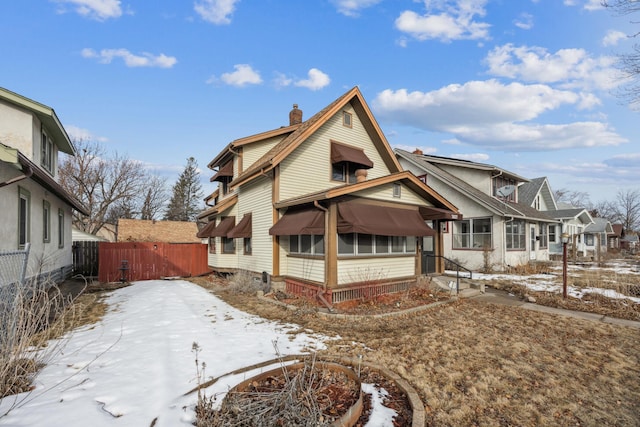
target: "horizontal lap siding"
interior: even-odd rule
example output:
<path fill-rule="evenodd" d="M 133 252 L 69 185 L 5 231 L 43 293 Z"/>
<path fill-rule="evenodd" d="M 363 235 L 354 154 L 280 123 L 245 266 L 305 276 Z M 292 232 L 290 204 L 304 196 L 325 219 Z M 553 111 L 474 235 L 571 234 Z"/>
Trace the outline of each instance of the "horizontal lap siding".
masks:
<path fill-rule="evenodd" d="M 252 255 L 244 255 L 243 244 L 243 239 L 236 239 L 237 255 L 237 267 L 241 269 L 257 272 L 265 271 L 271 273 L 272 267 L 272 237 L 268 232 L 273 224 L 272 213 L 272 187 L 271 180 L 266 177 L 260 177 L 249 184 L 242 187 L 238 203 L 238 215 L 236 219 L 236 223 L 241 220 L 245 213 L 252 213 Z"/>
<path fill-rule="evenodd" d="M 378 187 L 357 192 L 356 195 L 360 197 L 389 201 L 405 204 L 423 205 L 427 202 L 416 194 L 410 189 L 402 184 L 401 197 L 393 197 L 393 183 L 389 183 Z"/>
<path fill-rule="evenodd" d="M 290 277 L 294 277 L 303 280 L 313 281 L 315 282 L 324 283 L 324 259 L 315 259 L 295 257 L 287 256 L 286 269 L 283 274 Z"/>
<path fill-rule="evenodd" d="M 222 269 L 231 268 L 236 268 L 237 264 L 236 253 L 232 254 L 222 254 L 222 237 L 215 237 L 216 247 L 216 253 L 212 254 L 208 253 L 208 262 L 209 266 Z M 234 216 L 236 217 L 236 223 L 239 221 L 237 211 L 237 204 L 223 212 L 222 211 L 220 216 Z M 219 216 L 215 221 L 219 224 L 220 220 Z"/>
<path fill-rule="evenodd" d="M 277 136 L 279 137 L 270 138 L 264 141 L 257 142 L 245 145 L 242 148 L 242 159 L 243 169 L 246 170 L 278 143 L 284 138 L 281 136 Z"/>
<path fill-rule="evenodd" d="M 379 280 L 388 280 L 396 278 L 402 278 L 415 275 L 415 257 L 385 257 L 377 259 L 372 258 L 360 259 L 359 258 L 338 260 L 338 285 L 343 285 L 353 283 L 369 282 Z"/>
<path fill-rule="evenodd" d="M 355 112 L 350 106 L 344 110 L 352 113 L 353 128 L 344 127 L 342 123 L 342 110 L 323 125 L 282 162 L 281 170 L 280 199 L 283 200 L 315 192 L 321 189 L 343 185 L 344 183 L 331 180 L 330 146 L 332 140 L 356 147 L 363 148 L 367 157 L 373 161 L 374 167 L 368 170 L 367 180 L 388 175 L 389 171 Z"/>

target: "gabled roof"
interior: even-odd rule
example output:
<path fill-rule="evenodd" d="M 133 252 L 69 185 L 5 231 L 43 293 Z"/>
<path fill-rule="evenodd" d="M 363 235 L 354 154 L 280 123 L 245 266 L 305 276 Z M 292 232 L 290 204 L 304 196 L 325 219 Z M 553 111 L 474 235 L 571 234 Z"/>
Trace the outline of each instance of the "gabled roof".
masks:
<path fill-rule="evenodd" d="M 461 167 L 471 169 L 487 171 L 498 173 L 506 177 L 514 179 L 521 182 L 528 182 L 528 179 L 506 170 L 493 165 L 480 163 L 467 160 L 458 159 L 446 157 L 421 154 L 415 154 L 402 150 L 397 149 L 396 151 L 402 151 L 411 155 L 424 157 L 424 160 L 436 165 L 447 165 Z"/>
<path fill-rule="evenodd" d="M 70 155 L 75 155 L 75 149 L 66 131 L 59 120 L 53 108 L 47 106 L 1 87 L 0 88 L 0 99 L 18 106 L 31 112 L 40 120 L 50 135 L 60 151 Z"/>
<path fill-rule="evenodd" d="M 283 126 L 279 128 L 249 136 L 237 139 L 228 144 L 207 166 L 212 169 L 217 166 L 221 165 L 227 161 L 226 157 L 232 152 L 234 148 L 240 147 L 248 144 L 262 141 L 271 138 L 294 132 L 302 124 L 296 124 L 288 126 Z"/>
<path fill-rule="evenodd" d="M 360 118 L 369 136 L 378 150 L 391 173 L 398 172 L 402 170 L 377 122 L 366 103 L 358 87 L 354 87 L 338 98 L 326 107 L 306 121 L 301 124 L 290 134 L 246 169 L 230 183 L 231 187 L 239 186 L 251 180 L 262 173 L 269 171 L 281 162 L 332 117 L 346 105 L 350 103 Z"/>
<path fill-rule="evenodd" d="M 463 180 L 448 172 L 432 162 L 433 156 L 427 156 L 418 154 L 414 154 L 404 150 L 399 149 L 395 149 L 396 154 L 400 156 L 419 168 L 438 178 L 445 183 L 468 197 L 475 202 L 497 215 L 552 222 L 554 221 L 553 217 L 521 203 L 505 202 L 489 195 L 474 187 Z"/>
<path fill-rule="evenodd" d="M 539 194 L 544 200 L 546 205 L 552 207 L 552 209 L 557 209 L 556 202 L 547 179 L 546 177 L 540 177 L 529 180 L 529 182 L 521 184 L 518 188 L 518 197 L 519 203 L 532 206 L 535 199 Z"/>
<path fill-rule="evenodd" d="M 613 229 L 608 219 L 602 218 L 597 217 L 593 219 L 593 223 L 588 225 L 585 229 L 585 233 L 602 233 L 613 234 Z"/>
<path fill-rule="evenodd" d="M 621 237 L 623 236 L 624 232 L 623 225 L 621 224 L 613 224 L 612 226 L 613 232 L 616 236 Z"/>
<path fill-rule="evenodd" d="M 275 203 L 274 207 L 278 209 L 310 203 L 317 201 L 337 198 L 338 197 L 351 195 L 359 191 L 373 188 L 390 183 L 401 182 L 438 208 L 445 208 L 454 212 L 459 213 L 458 208 L 434 190 L 423 183 L 414 175 L 407 171 L 403 171 L 381 177 L 364 181 L 360 183 L 350 184 L 330 188 Z"/>
<path fill-rule="evenodd" d="M 593 219 L 587 210 L 583 208 L 571 208 L 569 209 L 561 209 L 553 211 L 548 211 L 549 215 L 550 215 L 557 219 L 562 220 L 568 220 L 575 219 L 580 221 L 585 224 L 591 224 L 593 221 Z"/>

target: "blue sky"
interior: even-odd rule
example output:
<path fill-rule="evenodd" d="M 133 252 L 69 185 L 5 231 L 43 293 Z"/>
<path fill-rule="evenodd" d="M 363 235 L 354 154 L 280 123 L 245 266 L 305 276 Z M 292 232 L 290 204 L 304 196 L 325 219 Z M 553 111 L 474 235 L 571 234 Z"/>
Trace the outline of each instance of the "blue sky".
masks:
<path fill-rule="evenodd" d="M 198 159 L 206 192 L 214 190 L 206 164 L 231 140 L 286 125 L 292 104 L 297 103 L 307 119 L 350 88 L 358 85 L 392 146 L 492 164 L 529 178 L 548 176 L 552 187 L 589 193 L 591 201 L 613 200 L 617 189 L 640 189 L 639 112 L 631 110 L 614 95 L 622 82 L 615 67 L 615 54 L 629 51 L 634 41 L 626 36 L 638 32 L 637 17 L 614 15 L 600 6 L 600 0 L 453 0 L 449 1 L 353 0 L 155 0 L 24 0 L 3 2 L 0 8 L 0 86 L 53 107 L 70 135 L 102 141 L 105 146 L 138 161 L 174 182 L 190 155 Z"/>

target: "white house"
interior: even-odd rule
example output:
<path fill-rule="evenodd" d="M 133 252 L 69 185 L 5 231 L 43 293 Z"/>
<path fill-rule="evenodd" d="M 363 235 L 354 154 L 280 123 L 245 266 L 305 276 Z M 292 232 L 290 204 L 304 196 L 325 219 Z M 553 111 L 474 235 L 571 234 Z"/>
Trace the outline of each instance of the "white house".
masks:
<path fill-rule="evenodd" d="M 86 209 L 58 184 L 58 152 L 75 155 L 73 145 L 53 109 L 49 107 L 0 87 L 0 253 L 21 250 L 29 243 L 30 253 L 27 276 L 45 276 L 56 281 L 68 276 L 72 269 L 72 209 L 86 214 Z"/>
<path fill-rule="evenodd" d="M 289 292 L 314 296 L 320 294 L 330 301 L 362 297 L 366 291 L 384 292 L 398 290 L 425 272 L 422 256 L 424 246 L 436 254 L 442 255 L 441 223 L 459 218 L 458 208 L 410 173 L 403 171 L 358 88 L 354 87 L 305 122 L 296 104 L 289 115 L 289 125 L 235 140 L 226 146 L 208 165 L 216 174 L 210 179 L 219 183 L 218 190 L 206 199 L 211 207 L 199 215 L 199 220 L 208 222 L 197 235 L 209 241 L 209 266 L 218 271 L 246 270 L 257 273 L 264 272 L 272 276 L 274 281 L 284 282 Z M 444 268 L 442 263 L 433 269 Z"/>
<path fill-rule="evenodd" d="M 452 222 L 442 224 L 444 236 L 444 255 L 471 270 L 501 270 L 535 261 L 549 261 L 549 226 L 559 222 L 547 214 L 519 201 L 518 185 L 528 180 L 504 169 L 491 165 L 444 157 L 425 155 L 419 149 L 412 153 L 397 148 L 395 152 L 403 168 L 410 171 L 429 187 L 441 194 L 457 206 L 463 217 Z"/>
<path fill-rule="evenodd" d="M 587 256 L 587 251 L 595 249 L 590 236 L 591 245 L 587 245 L 585 233 L 588 226 L 594 222 L 589 212 L 584 208 L 556 202 L 549 183 L 546 177 L 540 177 L 529 180 L 529 182 L 523 183 L 519 186 L 520 201 L 545 213 L 559 222 L 558 224 L 549 224 L 549 253 L 553 255 L 562 255 L 562 234 L 567 234 L 569 247 L 572 256 Z"/>

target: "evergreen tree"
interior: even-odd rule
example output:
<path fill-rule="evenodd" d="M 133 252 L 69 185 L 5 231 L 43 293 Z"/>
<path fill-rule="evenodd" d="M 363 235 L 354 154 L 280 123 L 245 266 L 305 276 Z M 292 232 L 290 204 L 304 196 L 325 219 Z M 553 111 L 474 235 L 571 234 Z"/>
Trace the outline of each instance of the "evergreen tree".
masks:
<path fill-rule="evenodd" d="M 187 158 L 187 165 L 174 185 L 172 189 L 172 195 L 164 215 L 164 220 L 185 221 L 195 221 L 196 217 L 200 210 L 200 201 L 204 198 L 199 178 L 199 173 L 197 169 L 197 162 L 193 157 Z"/>

